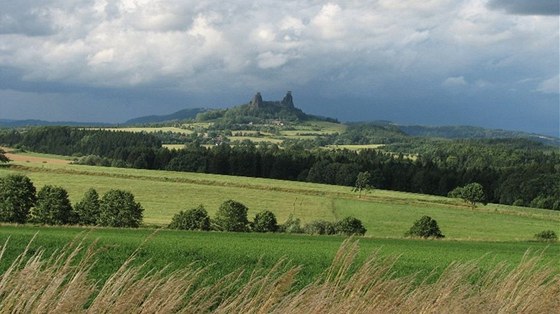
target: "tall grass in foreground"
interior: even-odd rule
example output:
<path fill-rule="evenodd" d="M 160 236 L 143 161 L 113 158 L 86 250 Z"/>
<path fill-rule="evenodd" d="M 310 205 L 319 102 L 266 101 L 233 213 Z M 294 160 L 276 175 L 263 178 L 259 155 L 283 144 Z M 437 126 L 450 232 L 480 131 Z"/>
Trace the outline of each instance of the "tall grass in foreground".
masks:
<path fill-rule="evenodd" d="M 86 246 L 77 240 L 49 256 L 45 256 L 42 250 L 30 255 L 27 247 L 0 277 L 0 312 L 41 313 L 203 313 L 207 312 L 226 313 L 456 313 L 553 313 L 560 308 L 560 275 L 549 266 L 541 264 L 539 257 L 525 256 L 518 266 L 512 267 L 502 264 L 487 272 L 481 272 L 476 262 L 451 264 L 437 279 L 420 281 L 418 276 L 395 277 L 391 269 L 397 257 L 382 258 L 376 253 L 358 266 L 355 262 L 359 250 L 357 240 L 348 240 L 343 243 L 329 268 L 312 283 L 299 290 L 293 289 L 300 267 L 293 266 L 286 260 L 281 260 L 271 269 L 260 268 L 252 272 L 248 280 L 241 270 L 231 273 L 217 282 L 209 283 L 205 280 L 205 270 L 193 266 L 173 272 L 166 270 L 147 270 L 142 266 L 133 266 L 134 254 L 103 284 L 93 282 L 87 277 L 97 255 L 102 253 L 92 245 Z M 6 247 L 7 242 L 0 252 L 0 260 Z"/>

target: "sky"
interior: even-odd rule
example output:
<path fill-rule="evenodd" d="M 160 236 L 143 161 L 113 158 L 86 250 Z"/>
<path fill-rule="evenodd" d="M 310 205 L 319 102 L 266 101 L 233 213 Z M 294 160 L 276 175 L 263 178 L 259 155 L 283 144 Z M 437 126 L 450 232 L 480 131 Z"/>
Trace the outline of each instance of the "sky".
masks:
<path fill-rule="evenodd" d="M 185 108 L 220 108 L 247 103 L 258 90 L 265 100 L 281 100 L 288 89 L 292 91 L 295 105 L 308 113 L 334 117 L 342 121 L 388 120 L 401 124 L 446 125 L 468 125 L 516 130 L 559 136 L 560 105 L 559 84 L 559 0 L 426 0 L 422 1 L 368 0 L 327 1 L 305 0 L 220 1 L 216 0 L 0 0 L 0 119 L 39 119 L 51 121 L 80 121 L 121 122 L 143 115 L 166 114 Z"/>

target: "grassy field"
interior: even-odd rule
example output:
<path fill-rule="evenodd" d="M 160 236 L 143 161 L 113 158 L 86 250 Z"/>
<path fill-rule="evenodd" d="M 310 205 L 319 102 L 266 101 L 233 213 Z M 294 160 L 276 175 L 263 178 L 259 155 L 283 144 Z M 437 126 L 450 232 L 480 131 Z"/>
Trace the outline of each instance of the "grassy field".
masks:
<path fill-rule="evenodd" d="M 505 242 L 445 242 L 434 240 L 365 239 L 345 241 L 341 238 L 265 234 L 203 233 L 163 230 L 156 233 L 150 230 L 93 229 L 85 234 L 81 228 L 26 227 L 5 225 L 0 228 L 0 240 L 5 242 L 0 260 L 0 308 L 2 312 L 95 313 L 293 313 L 442 313 L 555 313 L 560 305 L 560 269 L 558 245 L 546 247 L 543 243 Z"/>
<path fill-rule="evenodd" d="M 171 150 L 179 150 L 184 148 L 185 146 L 185 144 L 163 144 L 162 146 L 167 148 Z"/>
<path fill-rule="evenodd" d="M 248 140 L 256 144 L 264 142 L 266 142 L 274 144 L 281 144 L 283 141 L 283 139 L 274 138 L 266 136 L 264 137 L 241 136 L 240 136 L 228 136 L 228 139 L 233 142 L 234 141 L 241 141 Z"/>
<path fill-rule="evenodd" d="M 3 225 L 0 229 L 0 244 L 9 239 L 6 252 L 0 264 L 0 272 L 4 271 L 12 260 L 21 252 L 36 233 L 36 237 L 30 246 L 30 254 L 43 247 L 49 253 L 59 249 L 78 235 L 86 236 L 86 243 L 98 240 L 97 246 L 103 249 L 92 272 L 93 277 L 103 281 L 121 265 L 133 252 L 140 247 L 134 264 L 147 263 L 148 268 L 162 269 L 169 265 L 171 270 L 187 266 L 193 263 L 197 266 L 209 266 L 208 277 L 215 280 L 241 267 L 249 272 L 259 265 L 269 269 L 281 258 L 286 257 L 292 261 L 292 265 L 302 265 L 303 269 L 298 280 L 300 285 L 307 284 L 328 267 L 344 238 L 336 236 L 319 236 L 272 234 L 225 233 L 215 232 L 193 232 L 166 230 L 155 231 L 148 229 L 115 229 L 66 227 L 42 227 Z M 480 259 L 479 265 L 483 268 L 488 268 L 505 261 L 511 266 L 519 262 L 528 249 L 533 255 L 541 254 L 544 263 L 550 263 L 556 271 L 560 271 L 558 260 L 560 253 L 560 245 L 534 242 L 439 241 L 435 240 L 380 239 L 364 238 L 359 240 L 361 251 L 358 259 L 363 260 L 373 252 L 378 250 L 381 256 L 400 256 L 394 267 L 395 274 L 399 277 L 421 272 L 424 277 L 434 270 L 439 273 L 453 261 L 470 261 Z"/>
<path fill-rule="evenodd" d="M 193 131 L 186 129 L 175 127 L 123 127 L 121 128 L 102 128 L 102 130 L 117 131 L 131 132 L 138 133 L 143 132 L 147 133 L 164 132 L 168 132 L 184 134 L 191 134 Z"/>
<path fill-rule="evenodd" d="M 191 173 L 112 168 L 49 163 L 38 160 L 34 162 L 15 162 L 12 168 L 0 168 L 0 176 L 10 173 L 24 173 L 32 179 L 38 189 L 47 184 L 60 185 L 67 189 L 73 204 L 81 199 L 86 190 L 92 187 L 103 193 L 110 189 L 124 189 L 132 192 L 145 209 L 144 220 L 145 224 L 167 225 L 175 213 L 203 204 L 212 216 L 221 203 L 231 198 L 248 205 L 250 220 L 258 212 L 266 209 L 275 213 L 279 222 L 283 222 L 292 214 L 305 222 L 318 219 L 334 221 L 352 215 L 363 221 L 368 230 L 367 236 L 386 238 L 400 238 L 413 222 L 423 215 L 429 215 L 437 220 L 447 240 L 468 239 L 472 240 L 505 241 L 530 240 L 534 234 L 546 229 L 560 231 L 560 212 L 554 211 L 490 204 L 472 209 L 460 201 L 443 197 L 379 190 L 359 198 L 347 187 L 264 179 Z"/>
<path fill-rule="evenodd" d="M 364 145 L 328 145 L 327 148 L 334 149 L 343 149 L 354 150 L 373 149 L 378 149 L 383 147 L 385 145 L 381 144 L 366 144 Z"/>

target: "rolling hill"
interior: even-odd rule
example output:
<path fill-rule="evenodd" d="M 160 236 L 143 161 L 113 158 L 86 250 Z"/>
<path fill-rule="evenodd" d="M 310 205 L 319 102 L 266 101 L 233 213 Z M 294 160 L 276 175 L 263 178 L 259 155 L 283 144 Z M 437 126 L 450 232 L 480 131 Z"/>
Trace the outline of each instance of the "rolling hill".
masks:
<path fill-rule="evenodd" d="M 210 109 L 198 108 L 187 108 L 170 114 L 164 115 L 156 115 L 144 116 L 128 120 L 124 123 L 125 125 L 138 124 L 148 124 L 165 122 L 186 120 L 190 119 L 194 119 L 198 114 L 209 110 Z"/>

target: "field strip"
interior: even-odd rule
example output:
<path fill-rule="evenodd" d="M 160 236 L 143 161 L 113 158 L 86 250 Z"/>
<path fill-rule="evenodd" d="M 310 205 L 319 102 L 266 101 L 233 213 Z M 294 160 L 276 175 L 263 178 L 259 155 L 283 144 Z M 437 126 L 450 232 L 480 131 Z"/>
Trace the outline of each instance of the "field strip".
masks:
<path fill-rule="evenodd" d="M 352 199 L 356 199 L 356 194 L 349 192 L 323 191 L 301 187 L 297 188 L 291 188 L 267 185 L 259 184 L 251 184 L 217 180 L 193 179 L 182 177 L 152 176 L 128 174 L 108 173 L 98 171 L 78 170 L 63 168 L 46 168 L 33 166 L 19 165 L 12 165 L 11 168 L 17 170 L 35 172 L 81 175 L 99 176 L 152 181 L 185 183 L 209 186 L 218 186 L 243 188 L 255 190 L 284 192 L 316 196 L 333 197 Z M 366 201 L 382 202 L 389 201 L 395 203 L 410 204 L 411 201 L 418 204 L 426 204 L 453 207 L 453 205 L 447 202 L 427 201 L 420 202 L 419 200 L 394 197 L 375 196 L 376 195 L 362 195 L 361 200 Z M 463 206 L 454 206 L 458 208 L 463 208 Z"/>
<path fill-rule="evenodd" d="M 80 175 L 112 177 L 126 179 L 130 179 L 150 181 L 187 183 L 200 185 L 215 186 L 236 187 L 257 190 L 275 191 L 320 196 L 331 196 L 350 197 L 347 194 L 338 192 L 323 192 L 315 190 L 300 188 L 295 189 L 253 184 L 246 184 L 213 180 L 195 179 L 160 176 L 150 176 L 126 174 L 106 173 L 95 171 L 81 171 L 77 170 L 60 168 L 54 169 L 35 167 L 31 167 L 20 165 L 12 165 L 11 169 L 23 171 L 36 172 L 55 173 L 59 174 Z"/>
<path fill-rule="evenodd" d="M 42 163 L 57 164 L 61 165 L 64 164 L 68 164 L 72 161 L 68 160 L 67 160 L 52 158 L 25 155 L 19 154 L 15 154 L 8 152 L 4 155 L 10 159 L 10 160 L 18 162 L 25 162 Z"/>
<path fill-rule="evenodd" d="M 394 196 L 383 196 L 375 195 L 375 191 L 372 193 L 364 195 L 358 199 L 355 193 L 350 192 L 324 191 L 302 187 L 293 188 L 273 185 L 243 183 L 223 180 L 164 176 L 161 175 L 157 176 L 110 172 L 110 173 L 98 171 L 94 169 L 89 170 L 80 170 L 65 168 L 53 168 L 22 165 L 12 165 L 11 168 L 15 170 L 34 172 L 92 176 L 107 177 L 111 177 L 125 179 L 161 182 L 173 182 L 191 184 L 203 186 L 217 186 L 247 189 L 258 191 L 268 191 L 297 194 L 329 198 L 333 201 L 336 199 L 346 199 L 374 203 L 389 203 L 397 205 L 412 205 L 425 208 L 435 207 L 466 211 L 492 213 L 496 213 L 513 216 L 526 217 L 542 220 L 550 220 L 560 222 L 560 215 L 553 215 L 546 213 L 539 213 L 518 211 L 512 210 L 496 205 L 473 208 L 467 205 L 459 204 L 455 201 L 451 200 L 428 200 L 416 198 L 409 198 Z"/>

